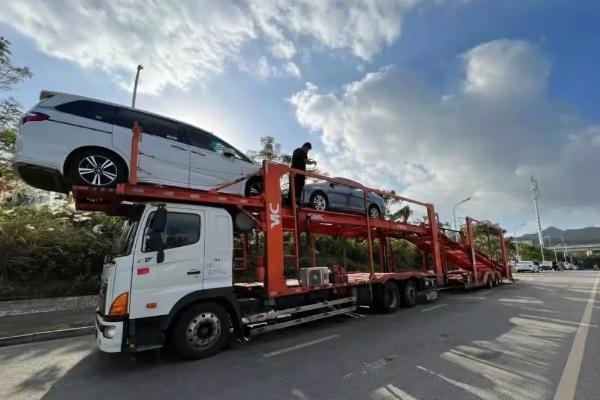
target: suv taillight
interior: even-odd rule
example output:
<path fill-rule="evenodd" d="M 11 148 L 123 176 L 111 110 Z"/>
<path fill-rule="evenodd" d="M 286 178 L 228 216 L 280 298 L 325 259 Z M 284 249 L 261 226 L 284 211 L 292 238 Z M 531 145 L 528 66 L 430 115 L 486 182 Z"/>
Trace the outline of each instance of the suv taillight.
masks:
<path fill-rule="evenodd" d="M 28 122 L 37 122 L 47 120 L 49 119 L 49 116 L 43 113 L 35 112 L 30 112 L 32 113 L 28 113 L 22 117 L 21 121 L 22 125 Z"/>

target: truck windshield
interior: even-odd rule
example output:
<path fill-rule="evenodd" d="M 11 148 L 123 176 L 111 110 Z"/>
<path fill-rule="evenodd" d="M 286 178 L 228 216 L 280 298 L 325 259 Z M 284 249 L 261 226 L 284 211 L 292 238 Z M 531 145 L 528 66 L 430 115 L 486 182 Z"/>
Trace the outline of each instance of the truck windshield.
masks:
<path fill-rule="evenodd" d="M 128 255 L 132 249 L 137 228 L 144 209 L 144 206 L 136 206 L 131 212 L 128 218 L 123 221 L 120 228 L 119 233 L 114 240 L 111 253 L 113 257 Z"/>

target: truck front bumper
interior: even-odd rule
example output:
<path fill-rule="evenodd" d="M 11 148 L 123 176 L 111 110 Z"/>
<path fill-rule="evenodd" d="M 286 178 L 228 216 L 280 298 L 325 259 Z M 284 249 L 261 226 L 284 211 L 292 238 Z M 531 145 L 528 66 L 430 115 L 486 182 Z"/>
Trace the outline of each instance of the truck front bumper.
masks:
<path fill-rule="evenodd" d="M 122 351 L 123 340 L 124 322 L 122 321 L 107 321 L 98 313 L 96 313 L 95 323 L 96 331 L 96 341 L 99 349 L 104 352 L 113 353 Z"/>

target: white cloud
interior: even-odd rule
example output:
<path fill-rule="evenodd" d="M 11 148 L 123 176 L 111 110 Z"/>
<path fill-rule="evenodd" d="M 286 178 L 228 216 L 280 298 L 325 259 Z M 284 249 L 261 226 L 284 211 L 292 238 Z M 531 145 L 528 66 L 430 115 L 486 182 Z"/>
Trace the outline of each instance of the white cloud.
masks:
<path fill-rule="evenodd" d="M 3 3 L 0 21 L 33 40 L 40 51 L 52 57 L 70 61 L 89 69 L 100 69 L 106 72 L 122 87 L 132 89 L 132 76 L 138 63 L 145 66 L 140 91 L 159 93 L 167 86 L 186 89 L 193 83 L 205 81 L 222 72 L 230 65 L 264 76 L 300 76 L 300 71 L 294 61 L 300 45 L 306 46 L 305 56 L 313 47 L 346 51 L 363 60 L 369 60 L 385 46 L 392 44 L 400 35 L 402 12 L 411 7 L 416 0 L 350 0 L 342 2 L 301 0 L 294 2 L 274 0 L 247 1 L 175 0 L 150 1 L 134 0 L 115 0 L 110 2 L 57 0 L 50 2 L 42 0 L 16 0 Z M 253 45 L 255 51 L 243 52 L 246 48 Z M 248 67 L 255 63 L 259 68 Z"/>
<path fill-rule="evenodd" d="M 111 74 L 121 86 L 129 88 L 131 84 L 131 76 L 137 64 L 145 65 L 141 90 L 151 92 L 158 92 L 168 85 L 184 88 L 192 82 L 199 81 L 223 70 L 227 62 L 236 57 L 244 43 L 256 36 L 254 22 L 232 1 L 183 2 L 171 1 L 145 2 L 119 1 L 106 2 L 80 1 L 6 1 L 0 14 L 0 20 L 25 35 L 31 37 L 42 52 L 54 57 L 74 62 L 85 68 L 99 68 Z"/>
<path fill-rule="evenodd" d="M 468 195 L 474 199 L 462 208 L 477 216 L 509 223 L 522 218 L 529 219 L 532 213 L 528 190 L 529 174 L 535 174 L 540 182 L 542 206 L 555 223 L 575 207 L 594 216 L 600 214 L 597 203 L 600 188 L 592 182 L 600 169 L 599 144 L 600 127 L 586 125 L 582 118 L 548 99 L 546 95 L 546 81 L 551 67 L 547 59 L 533 44 L 521 41 L 498 40 L 480 45 L 461 55 L 465 61 L 465 76 L 454 93 L 440 92 L 430 83 L 417 74 L 390 67 L 366 75 L 360 80 L 344 86 L 340 92 L 326 92 L 311 83 L 290 98 L 300 124 L 319 134 L 326 152 L 318 155 L 322 168 L 388 189 L 400 189 L 406 196 L 439 204 L 443 220 L 451 220 L 451 206 Z"/>
<path fill-rule="evenodd" d="M 546 58 L 536 47 L 525 41 L 507 40 L 498 40 L 480 45 L 465 53 L 464 58 L 467 62 L 466 73 L 466 90 L 485 95 L 500 97 L 514 96 L 519 97 L 538 96 L 543 93 L 550 70 L 550 63 Z"/>
<path fill-rule="evenodd" d="M 251 2 L 250 7 L 263 31 L 280 46 L 282 41 L 286 42 L 286 34 L 315 40 L 317 44 L 330 49 L 350 50 L 356 57 L 365 60 L 369 60 L 385 46 L 392 44 L 400 35 L 402 14 L 416 4 L 418 0 L 347 0 L 342 2 L 332 1 L 299 0 L 291 2 L 284 0 L 264 0 Z"/>
<path fill-rule="evenodd" d="M 288 74 L 295 77 L 301 77 L 301 73 L 300 70 L 296 64 L 292 62 L 288 62 L 285 66 L 285 69 Z"/>

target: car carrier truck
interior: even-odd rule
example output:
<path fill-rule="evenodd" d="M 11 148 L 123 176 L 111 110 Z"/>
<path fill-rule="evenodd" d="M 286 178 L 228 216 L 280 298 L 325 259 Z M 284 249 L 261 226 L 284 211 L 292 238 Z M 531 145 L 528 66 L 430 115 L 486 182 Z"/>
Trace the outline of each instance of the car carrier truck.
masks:
<path fill-rule="evenodd" d="M 399 306 L 415 306 L 419 293 L 427 301 L 436 301 L 438 288 L 456 285 L 464 287 L 491 286 L 512 279 L 501 229 L 492 230 L 498 241 L 499 256 L 489 255 L 478 249 L 473 238 L 473 225 L 478 222 L 468 218 L 466 233 L 448 232 L 440 228 L 433 204 L 408 199 L 357 184 L 353 189 L 362 190 L 366 210 L 363 214 L 314 210 L 295 203 L 287 204 L 280 185 L 299 174 L 337 184 L 349 185 L 332 178 L 293 169 L 279 163 L 265 162 L 253 178 L 259 178 L 263 189 L 257 196 L 245 197 L 222 193 L 221 189 L 239 180 L 205 191 L 137 184 L 138 144 L 142 136 L 141 128 L 135 125 L 132 138 L 132 165 L 128 182 L 109 189 L 74 186 L 73 193 L 78 210 L 96 211 L 122 216 L 124 221 L 112 255 L 107 261 L 102 272 L 100 298 L 95 318 L 97 345 L 104 352 L 134 352 L 171 346 L 180 357 L 199 358 L 211 355 L 226 347 L 233 338 L 243 338 L 353 311 L 362 306 L 385 313 L 393 313 Z M 365 241 L 369 257 L 367 271 L 348 271 L 341 266 L 319 265 L 314 245 L 316 235 L 350 237 Z M 371 192 L 421 207 L 426 215 L 425 222 L 413 223 L 368 217 L 367 194 Z M 423 253 L 422 268 L 402 272 L 391 250 L 391 240 L 408 240 Z M 259 255 L 248 261 L 248 234 L 259 239 Z M 236 281 L 233 275 L 237 263 L 255 278 Z M 236 242 L 242 243 L 241 257 L 234 257 Z M 309 247 L 310 257 L 302 256 L 303 247 Z M 291 185 L 291 199 L 297 198 Z"/>

